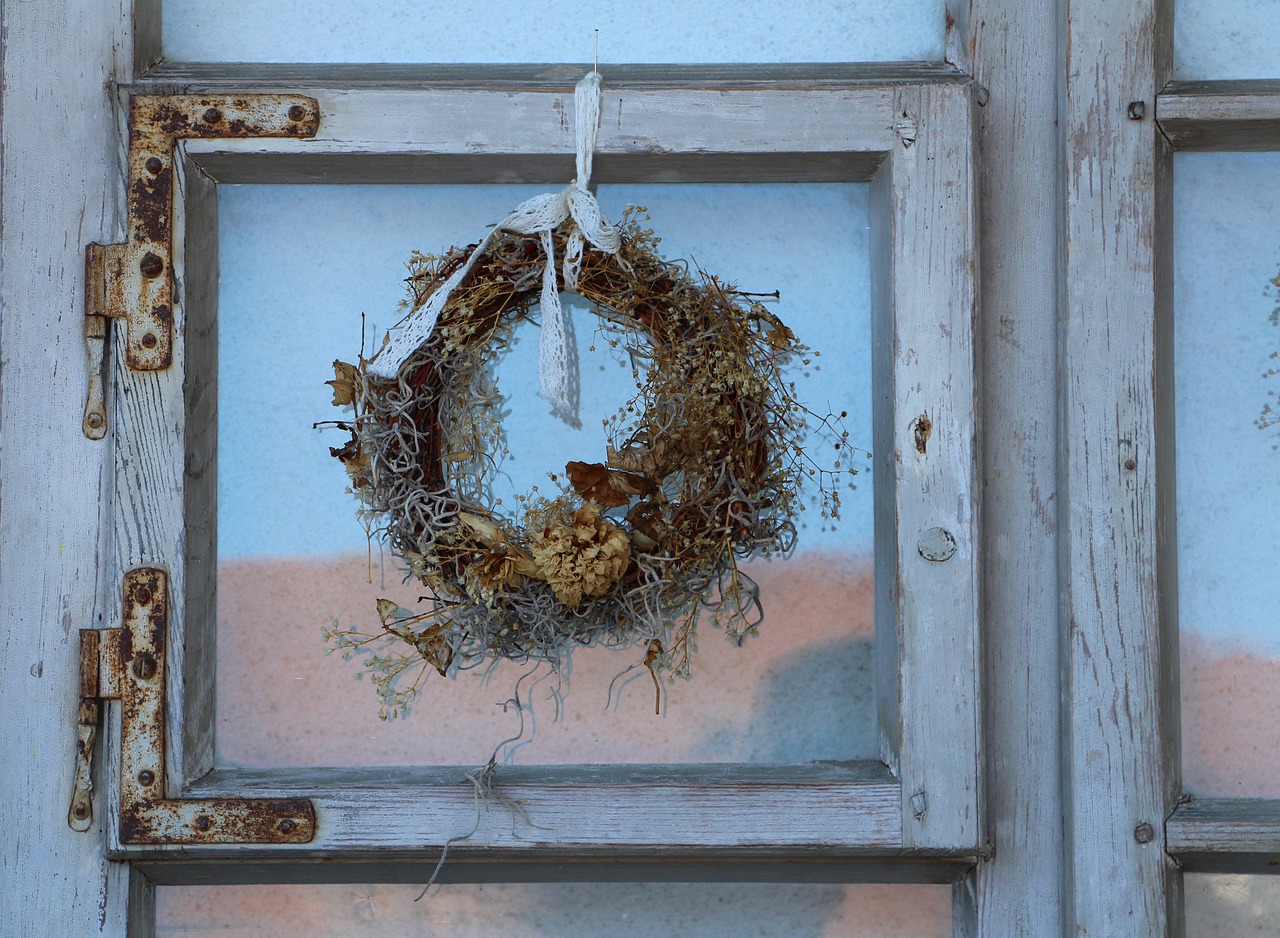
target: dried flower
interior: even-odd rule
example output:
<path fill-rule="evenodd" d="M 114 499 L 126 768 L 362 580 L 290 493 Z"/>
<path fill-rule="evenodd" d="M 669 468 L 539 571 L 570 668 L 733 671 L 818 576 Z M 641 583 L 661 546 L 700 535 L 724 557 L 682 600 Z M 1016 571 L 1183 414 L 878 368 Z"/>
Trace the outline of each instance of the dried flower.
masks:
<path fill-rule="evenodd" d="M 569 523 L 556 523 L 534 534 L 531 551 L 541 577 L 549 582 L 556 596 L 566 608 L 577 608 L 585 598 L 604 594 L 620 580 L 630 560 L 631 544 L 625 532 L 607 520 L 600 518 L 598 506 L 589 502 L 573 513 Z"/>

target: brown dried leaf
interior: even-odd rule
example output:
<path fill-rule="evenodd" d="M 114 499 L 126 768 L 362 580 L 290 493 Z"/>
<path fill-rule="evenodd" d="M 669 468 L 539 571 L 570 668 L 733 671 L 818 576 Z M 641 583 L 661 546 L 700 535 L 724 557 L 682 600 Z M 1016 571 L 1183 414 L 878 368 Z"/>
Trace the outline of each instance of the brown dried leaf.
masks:
<path fill-rule="evenodd" d="M 631 497 L 647 495 L 653 491 L 654 484 L 642 476 L 611 469 L 600 463 L 590 464 L 578 461 L 571 461 L 566 464 L 566 472 L 573 488 L 580 496 L 606 508 L 626 505 Z"/>
<path fill-rule="evenodd" d="M 369 470 L 371 462 L 369 454 L 364 451 L 357 436 L 353 433 L 352 438 L 342 448 L 329 447 L 330 454 L 342 462 L 354 484 L 358 485 L 363 484 L 362 480 Z"/>
<path fill-rule="evenodd" d="M 359 372 L 356 366 L 337 360 L 333 363 L 335 379 L 327 382 L 333 389 L 333 406 L 340 406 L 353 405 L 356 397 L 356 391 L 359 381 Z"/>
<path fill-rule="evenodd" d="M 447 673 L 454 657 L 454 651 L 445 637 L 443 624 L 430 628 L 414 637 L 413 644 L 421 656 L 443 677 L 447 677 Z"/>

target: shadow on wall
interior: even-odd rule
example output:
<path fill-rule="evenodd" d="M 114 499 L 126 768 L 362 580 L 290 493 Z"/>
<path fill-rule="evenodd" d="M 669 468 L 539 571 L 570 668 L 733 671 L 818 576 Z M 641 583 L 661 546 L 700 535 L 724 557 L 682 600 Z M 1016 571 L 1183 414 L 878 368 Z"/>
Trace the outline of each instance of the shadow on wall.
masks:
<path fill-rule="evenodd" d="M 538 683 L 532 693 L 536 724 L 534 741 L 517 752 L 520 763 L 792 762 L 877 758 L 870 643 L 873 629 L 872 572 L 866 558 L 811 552 L 784 561 L 754 562 L 746 568 L 759 583 L 767 617 L 758 634 L 739 647 L 711 628 L 700 630 L 692 680 L 664 685 L 662 715 L 654 715 L 655 691 L 647 671 L 637 668 L 609 692 L 616 675 L 643 660 L 643 650 L 577 649 L 562 716 L 557 722 L 551 679 Z M 292 765 L 477 765 L 486 762 L 496 742 L 514 733 L 519 719 L 501 708 L 524 669 L 504 664 L 486 678 L 474 671 L 450 680 L 427 674 L 422 697 L 406 720 L 379 722 L 373 687 L 355 679 L 360 663 L 325 655 L 319 631 L 333 621 L 369 629 L 378 595 L 414 606 L 421 591 L 388 570 L 385 585 L 370 586 L 365 556 L 321 560 L 238 560 L 219 565 L 217 689 L 217 757 L 219 764 L 261 767 Z"/>
<path fill-rule="evenodd" d="M 382 936 L 446 934 L 460 938 L 503 936 L 567 938 L 680 935 L 684 938 L 779 938 L 942 938 L 951 934 L 949 886 L 719 884 L 617 884 L 475 885 L 439 886 L 418 904 L 412 901 L 419 887 L 394 885 L 253 886 L 159 888 L 157 935 L 175 938 L 212 931 L 234 937 L 378 938 Z"/>

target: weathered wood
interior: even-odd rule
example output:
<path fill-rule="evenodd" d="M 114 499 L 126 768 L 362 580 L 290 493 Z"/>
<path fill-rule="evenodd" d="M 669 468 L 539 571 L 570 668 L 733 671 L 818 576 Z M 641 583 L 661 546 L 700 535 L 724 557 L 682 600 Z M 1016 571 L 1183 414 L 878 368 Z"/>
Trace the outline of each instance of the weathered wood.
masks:
<path fill-rule="evenodd" d="M 507 859 L 537 859 L 545 853 L 635 856 L 690 851 L 709 856 L 748 850 L 753 855 L 793 858 L 862 855 L 894 856 L 902 852 L 900 787 L 878 763 L 779 767 L 718 766 L 499 768 L 495 795 L 480 811 L 480 826 L 464 847 Z M 422 859 L 472 828 L 477 818 L 476 788 L 457 770 L 331 770 L 309 769 L 248 772 L 221 769 L 186 790 L 185 797 L 301 797 L 314 799 L 319 820 L 316 838 L 308 844 L 211 846 L 199 849 L 111 844 L 113 855 L 130 858 L 177 856 L 271 858 L 286 856 L 358 860 L 388 855 Z M 963 859 L 964 850 L 935 852 Z"/>
<path fill-rule="evenodd" d="M 1166 849 L 1187 872 L 1246 873 L 1280 873 L 1280 799 L 1207 799 L 1191 801 L 1178 807 L 1165 824 Z"/>
<path fill-rule="evenodd" d="M 966 20 L 980 26 L 970 34 L 975 81 L 989 92 L 978 97 L 981 324 L 978 343 L 982 351 L 982 587 L 984 592 L 986 803 L 990 855 L 978 864 L 971 888 L 956 890 L 956 935 L 1007 938 L 1058 935 L 1063 929 L 1063 855 L 1058 646 L 1057 495 L 1054 469 L 1057 440 L 1056 338 L 1058 298 L 1058 145 L 1056 140 L 1058 59 L 1055 0 L 972 0 Z"/>
<path fill-rule="evenodd" d="M 893 396 L 877 437 L 876 458 L 884 463 L 876 475 L 877 511 L 894 511 L 895 518 L 877 525 L 877 579 L 879 593 L 877 629 L 897 632 L 898 726 L 886 719 L 887 749 L 902 782 L 904 845 L 917 848 L 977 848 L 981 841 L 980 820 L 979 617 L 975 346 L 977 260 L 971 86 L 899 87 L 894 98 L 896 144 L 885 172 L 892 177 L 873 199 L 873 208 L 892 212 L 887 227 L 874 236 L 892 238 L 890 269 L 873 274 L 873 314 L 879 321 L 876 355 L 892 357 L 887 383 Z M 950 554 L 937 554 L 929 541 L 948 538 Z M 882 530 L 890 526 L 895 536 L 882 543 Z M 889 715 L 896 710 L 891 700 L 884 702 Z"/>
<path fill-rule="evenodd" d="M 108 446 L 86 438 L 81 427 L 87 385 L 83 308 L 84 245 L 119 237 L 123 194 L 115 147 L 117 119 L 105 83 L 126 73 L 130 40 L 128 2 L 68 0 L 58 3 L 3 4 L 3 115 L 0 124 L 0 268 L 0 466 L 0 613 L 4 651 L 0 658 L 0 749 L 7 755 L 0 785 L 0 935 L 123 936 L 131 882 L 128 866 L 106 861 L 103 840 L 103 795 L 94 798 L 95 822 L 87 833 L 72 832 L 66 821 L 72 786 L 78 697 L 79 629 L 102 625 L 109 591 L 100 536 L 103 490 L 109 487 Z"/>
<path fill-rule="evenodd" d="M 182 703 L 171 715 L 170 736 L 178 750 L 173 757 L 182 784 L 207 774 L 214 766 L 216 628 L 218 395 L 217 391 L 218 207 L 215 183 L 179 151 L 175 164 L 182 198 L 176 200 L 175 268 L 187 319 L 182 341 L 186 349 L 184 495 L 183 513 L 186 523 L 184 564 L 187 580 L 183 620 L 204 623 L 185 631 L 186 641 L 172 646 L 169 653 L 174 680 L 169 692 Z"/>
<path fill-rule="evenodd" d="M 1171 149 L 1153 119 L 1155 93 L 1169 78 L 1172 10 L 1159 0 L 1117 4 L 1096 0 L 1070 0 L 1066 10 L 1066 73 L 1061 122 L 1065 207 L 1061 368 L 1060 481 L 1061 567 L 1065 580 L 1065 755 L 1068 927 L 1081 936 L 1161 936 L 1182 934 L 1180 877 L 1164 852 L 1163 824 L 1180 794 L 1176 677 L 1176 585 L 1172 576 L 1172 435 L 1165 432 L 1172 409 L 1168 334 L 1171 323 Z"/>
<path fill-rule="evenodd" d="M 1177 150 L 1252 151 L 1280 150 L 1280 80 L 1255 80 L 1182 83 L 1177 81 L 1165 87 L 1157 97 L 1156 114 L 1163 132 Z"/>
<path fill-rule="evenodd" d="M 421 153 L 380 154 L 352 152 L 247 153 L 217 150 L 191 153 L 192 161 L 218 182 L 284 184 L 424 184 L 525 183 L 561 187 L 573 173 L 573 157 L 569 153 L 484 155 Z M 873 176 L 883 158 L 878 152 L 789 153 L 785 152 L 716 154 L 702 152 L 680 153 L 606 153 L 595 156 L 592 179 L 597 183 L 792 183 L 865 181 Z"/>
<path fill-rule="evenodd" d="M 726 883 L 839 883 L 944 884 L 954 882 L 971 866 L 972 860 L 906 857 L 880 858 L 770 859 L 751 852 L 738 856 L 688 854 L 682 851 L 657 858 L 605 856 L 565 857 L 549 851 L 519 860 L 467 851 L 464 845 L 457 846 L 440 869 L 437 883 L 675 882 Z M 196 885 L 300 883 L 426 883 L 434 873 L 439 854 L 424 859 L 331 861 L 298 859 L 270 860 L 185 858 L 160 861 L 140 861 L 134 866 L 158 885 Z"/>
<path fill-rule="evenodd" d="M 522 803 L 554 820 L 555 838 L 472 839 L 499 849 L 657 849 L 662 845 L 792 851 L 816 849 L 872 851 L 890 857 L 904 848 L 939 856 L 975 856 L 979 838 L 977 575 L 974 330 L 976 261 L 970 87 L 948 81 L 935 85 L 869 86 L 846 92 L 621 92 L 615 120 L 606 115 L 599 166 L 622 156 L 679 166 L 681 161 L 746 158 L 796 176 L 797 154 L 849 161 L 864 175 L 877 171 L 888 197 L 878 201 L 884 269 L 878 317 L 891 325 L 891 351 L 878 367 L 891 394 L 886 510 L 903 520 L 904 541 L 889 540 L 890 565 L 882 574 L 906 598 L 881 619 L 888 644 L 908 643 L 883 688 L 893 717 L 893 746 L 914 787 L 905 793 L 897 783 L 822 787 L 814 768 L 789 772 L 785 790 L 773 790 L 755 774 L 743 770 L 704 791 L 704 782 L 660 786 L 583 781 L 567 768 L 558 781 L 516 790 Z M 315 89 L 322 113 L 321 132 L 302 149 L 285 140 L 185 142 L 181 149 L 188 163 L 241 181 L 273 162 L 277 172 L 298 172 L 304 158 L 349 158 L 391 165 L 405 157 L 514 171 L 538 153 L 568 162 L 571 147 L 563 93 Z M 321 855 L 415 849 L 428 829 L 440 831 L 439 843 L 470 825 L 474 794 L 452 781 L 427 789 L 417 784 L 352 793 L 306 782 L 321 811 L 321 834 L 311 849 Z M 122 492 L 130 505 L 182 491 L 162 453 L 173 421 L 133 418 L 130 477 L 154 493 Z M 172 643 L 189 649 L 212 644 L 205 588 L 185 601 L 191 617 L 178 624 Z M 184 562 L 170 536 L 182 509 L 168 503 L 158 510 L 164 529 L 136 534 L 177 565 Z M 941 525 L 957 548 L 951 559 L 924 560 L 919 548 L 920 536 Z M 175 364 L 175 375 L 186 369 L 188 390 L 205 387 L 196 361 L 211 354 L 191 346 Z M 186 713 L 188 740 L 211 734 L 210 717 Z M 596 818 L 597 808 L 609 830 L 598 838 L 569 819 Z M 172 415 L 171 390 L 159 390 L 148 404 Z M 193 307 L 178 312 L 188 324 L 212 319 Z M 210 291 L 188 288 L 187 304 L 206 303 Z M 152 464 L 168 466 L 165 484 L 155 487 Z M 208 264 L 208 253 L 188 250 L 186 260 Z M 379 830 L 378 816 L 399 816 L 402 821 Z M 195 245 L 194 217 L 188 211 L 186 237 Z M 135 562 L 156 562 L 134 546 Z M 379 802 L 394 806 L 392 815 L 379 814 Z M 204 335 L 189 324 L 188 337 Z"/>
<path fill-rule="evenodd" d="M 141 79 L 158 86 L 190 88 L 288 86 L 296 88 L 325 87 L 371 87 L 393 85 L 429 85 L 433 87 L 507 91 L 514 87 L 547 88 L 572 93 L 572 88 L 590 68 L 592 64 L 532 64 L 292 63 L 159 62 L 145 72 Z M 841 88 L 859 85 L 916 82 L 965 81 L 964 73 L 948 63 L 894 62 L 886 63 L 773 63 L 690 65 L 664 64 L 610 64 L 601 68 L 607 87 L 688 89 L 693 88 L 739 89 L 762 88 L 801 90 Z"/>

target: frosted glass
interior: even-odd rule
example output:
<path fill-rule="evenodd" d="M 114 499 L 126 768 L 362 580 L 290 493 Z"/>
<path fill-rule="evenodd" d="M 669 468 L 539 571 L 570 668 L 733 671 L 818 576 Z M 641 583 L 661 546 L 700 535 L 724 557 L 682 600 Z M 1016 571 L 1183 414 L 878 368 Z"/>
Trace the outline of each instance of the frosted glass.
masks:
<path fill-rule="evenodd" d="M 486 761 L 493 744 L 515 730 L 514 716 L 500 709 L 521 670 L 505 666 L 486 681 L 475 671 L 447 680 L 431 674 L 410 718 L 383 724 L 371 686 L 355 680 L 357 664 L 324 655 L 319 631 L 334 622 L 371 628 L 378 595 L 413 605 L 423 588 L 405 584 L 394 560 L 367 546 L 341 466 L 328 455 L 346 434 L 312 430 L 313 422 L 339 417 L 326 386 L 334 358 L 352 360 L 360 347 L 362 311 L 368 335 L 378 335 L 396 320 L 408 253 L 472 242 L 538 186 L 384 187 L 226 186 L 220 188 L 218 695 L 217 750 L 222 765 L 473 764 Z M 766 619 L 759 636 L 738 649 L 713 630 L 701 630 L 693 680 L 668 686 L 664 716 L 654 716 L 654 690 L 646 671 L 634 672 L 609 695 L 609 684 L 637 655 L 593 649 L 575 651 L 564 719 L 556 723 L 549 682 L 537 686 L 532 744 L 520 761 L 557 762 L 797 761 L 875 757 L 878 752 L 872 695 L 872 497 L 869 471 L 846 496 L 839 527 L 824 526 L 815 507 L 801 515 L 800 550 L 786 561 L 752 562 L 748 571 L 761 583 Z M 750 291 L 783 293 L 774 309 L 821 356 L 795 374 L 799 398 L 820 411 L 848 409 L 850 441 L 867 448 L 871 440 L 867 190 L 863 184 L 773 185 L 601 186 L 598 197 L 614 219 L 629 200 L 647 205 L 666 257 L 693 257 L 703 268 Z M 606 442 L 599 418 L 613 413 L 631 391 L 628 372 L 602 350 L 591 353 L 593 316 L 580 308 L 574 313 L 583 365 L 583 431 L 568 430 L 535 395 L 536 328 L 526 323 L 497 371 L 513 412 L 504 420 L 512 453 L 510 490 L 525 492 L 570 458 L 597 460 Z"/>
<path fill-rule="evenodd" d="M 1175 79 L 1188 80 L 1280 78 L 1280 20 L 1274 0 L 1175 0 L 1175 50 L 1174 63 Z"/>
<path fill-rule="evenodd" d="M 1269 318 L 1279 299 L 1270 283 L 1280 265 L 1280 154 L 1179 154 L 1175 166 L 1177 505 L 1184 781 L 1188 790 L 1201 794 L 1280 796 L 1280 625 L 1280 578 L 1274 576 L 1280 541 L 1280 434 L 1254 425 L 1271 391 L 1280 390 L 1280 380 L 1263 378 L 1280 343 L 1280 331 Z"/>
<path fill-rule="evenodd" d="M 1267 875 L 1219 874 L 1187 874 L 1184 878 L 1186 925 L 1186 938 L 1218 938 L 1223 935 L 1235 938 L 1274 938 L 1280 918 L 1280 879 Z"/>
<path fill-rule="evenodd" d="M 158 887 L 156 935 L 166 938 L 193 938 L 213 932 L 226 938 L 398 938 L 405 935 L 447 934 L 461 938 L 598 938 L 644 938 L 677 935 L 687 938 L 777 938 L 947 938 L 951 935 L 950 886 L 927 885 L 589 884 L 441 886 L 420 902 L 412 902 L 421 887 L 393 885 Z"/>
<path fill-rule="evenodd" d="M 825 62 L 943 60 L 945 17 L 944 0 L 849 0 L 778 3 L 773 0 L 661 0 L 639 4 L 618 0 L 601 0 L 588 6 L 562 1 L 534 4 L 504 0 L 384 3 L 379 0 L 347 0 L 320 4 L 305 0 L 165 0 L 163 7 L 163 43 L 165 58 L 175 61 L 266 62 L 515 63 L 579 63 L 592 61 L 596 28 L 600 30 L 600 63 Z"/>

